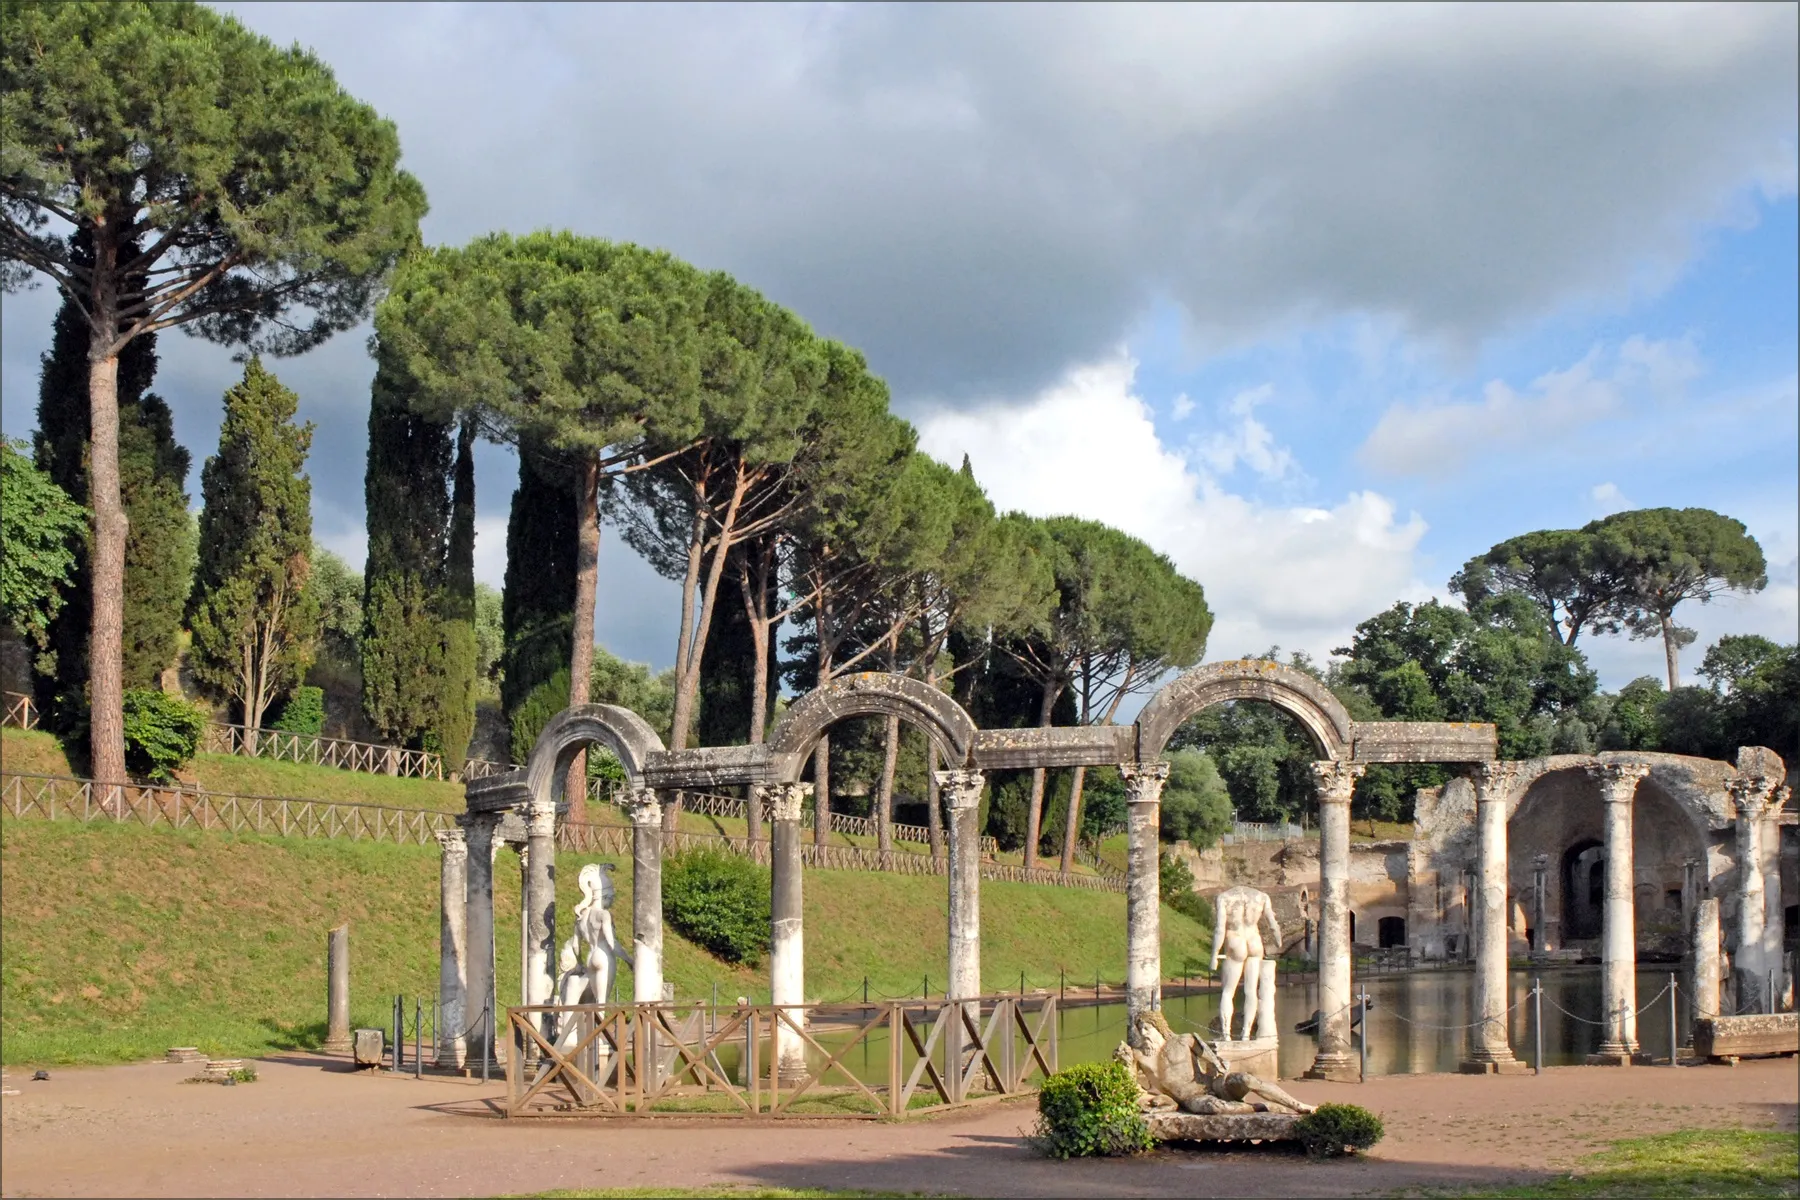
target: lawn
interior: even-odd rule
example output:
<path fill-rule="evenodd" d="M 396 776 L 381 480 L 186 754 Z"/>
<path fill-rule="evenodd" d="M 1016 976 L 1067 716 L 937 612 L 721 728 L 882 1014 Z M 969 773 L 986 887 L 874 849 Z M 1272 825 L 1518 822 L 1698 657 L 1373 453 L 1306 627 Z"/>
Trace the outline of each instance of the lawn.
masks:
<path fill-rule="evenodd" d="M 1473 1200 L 1478 1197 L 1511 1200 L 1634 1200 L 1653 1197 L 1659 1200 L 1697 1200 L 1716 1197 L 1737 1200 L 1756 1200 L 1800 1197 L 1800 1137 L 1793 1133 L 1740 1130 L 1692 1130 L 1621 1141 L 1591 1157 L 1568 1176 L 1544 1183 L 1504 1189 L 1434 1194 Z"/>

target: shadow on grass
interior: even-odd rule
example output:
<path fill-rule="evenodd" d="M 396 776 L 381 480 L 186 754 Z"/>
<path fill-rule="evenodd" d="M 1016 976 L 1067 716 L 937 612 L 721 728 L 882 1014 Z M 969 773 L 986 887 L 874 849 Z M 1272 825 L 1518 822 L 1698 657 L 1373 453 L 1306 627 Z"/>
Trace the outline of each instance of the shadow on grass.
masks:
<path fill-rule="evenodd" d="M 327 1027 L 324 1021 L 296 1023 L 286 1023 L 263 1017 L 258 1023 L 271 1034 L 268 1045 L 276 1051 L 296 1051 L 319 1052 L 323 1045 Z"/>

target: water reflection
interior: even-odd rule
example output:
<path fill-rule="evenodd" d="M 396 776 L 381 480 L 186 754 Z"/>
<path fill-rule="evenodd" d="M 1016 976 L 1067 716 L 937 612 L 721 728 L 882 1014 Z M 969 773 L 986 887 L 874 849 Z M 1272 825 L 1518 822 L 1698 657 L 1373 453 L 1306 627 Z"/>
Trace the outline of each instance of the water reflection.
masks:
<path fill-rule="evenodd" d="M 1360 976 L 1356 986 L 1366 987 L 1371 999 L 1367 1048 L 1369 1075 L 1452 1072 L 1467 1053 L 1469 1023 L 1473 1020 L 1473 973 L 1464 969 Z M 1602 1041 L 1600 967 L 1590 966 L 1509 973 L 1510 1037 L 1515 1055 L 1526 1064 L 1533 1060 L 1535 1043 L 1530 992 L 1534 974 L 1543 981 L 1543 1063 L 1547 1066 L 1580 1064 Z M 1123 1004 L 1064 1008 L 1059 1023 L 1061 1065 L 1105 1059 L 1124 1036 Z M 1275 1002 L 1281 1030 L 1280 1072 L 1283 1077 L 1298 1076 L 1311 1064 L 1317 1048 L 1313 1037 L 1292 1032 L 1319 1007 L 1316 982 L 1280 985 Z M 1669 970 L 1639 970 L 1637 1033 L 1642 1051 L 1663 1058 L 1669 1053 Z M 1218 1013 L 1217 993 L 1167 996 L 1163 1009 L 1177 1032 L 1207 1032 Z M 1691 1012 L 1688 1001 L 1691 975 L 1678 975 L 1677 1033 L 1681 1044 L 1691 1042 Z"/>

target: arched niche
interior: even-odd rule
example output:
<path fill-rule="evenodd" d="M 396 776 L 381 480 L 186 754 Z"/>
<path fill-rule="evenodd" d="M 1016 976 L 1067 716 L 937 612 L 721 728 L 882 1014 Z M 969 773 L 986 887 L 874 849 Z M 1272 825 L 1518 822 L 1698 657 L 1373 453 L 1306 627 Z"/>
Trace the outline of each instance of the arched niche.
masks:
<path fill-rule="evenodd" d="M 1349 758 L 1352 745 L 1352 720 L 1343 706 L 1325 686 L 1304 672 L 1267 660 L 1249 659 L 1206 664 L 1189 670 L 1159 690 L 1138 716 L 1138 762 L 1155 762 L 1176 730 L 1196 713 L 1216 704 L 1245 699 L 1267 702 L 1294 716 L 1308 732 L 1320 758 L 1339 762 Z"/>
<path fill-rule="evenodd" d="M 537 801 L 550 799 L 555 782 L 563 778 L 576 754 L 587 745 L 596 742 L 610 749 L 623 766 L 632 789 L 642 787 L 643 771 L 649 756 L 665 750 L 660 738 L 636 712 L 618 705 L 588 704 L 569 707 L 552 718 L 540 733 L 525 767 L 528 794 Z"/>
<path fill-rule="evenodd" d="M 795 701 L 772 731 L 769 740 L 770 761 L 781 782 L 796 782 L 809 754 L 828 727 L 847 718 L 871 715 L 894 715 L 921 728 L 942 756 L 946 768 L 958 768 L 967 764 L 976 734 L 975 724 L 963 708 L 945 692 L 910 677 L 882 672 L 866 672 L 839 678 Z"/>

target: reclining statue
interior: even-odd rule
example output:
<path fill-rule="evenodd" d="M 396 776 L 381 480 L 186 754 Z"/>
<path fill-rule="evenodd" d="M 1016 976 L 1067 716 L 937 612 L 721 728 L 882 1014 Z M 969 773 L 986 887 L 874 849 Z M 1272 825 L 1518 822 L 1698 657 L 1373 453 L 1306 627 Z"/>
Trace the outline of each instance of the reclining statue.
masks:
<path fill-rule="evenodd" d="M 1299 1100 L 1276 1085 L 1247 1072 L 1230 1070 L 1209 1042 L 1193 1034 L 1174 1035 L 1161 1012 L 1150 1010 L 1139 1017 L 1134 1030 L 1142 1050 L 1122 1042 L 1113 1056 L 1135 1070 L 1140 1092 L 1140 1105 L 1147 1111 L 1177 1110 L 1198 1115 L 1240 1114 L 1258 1112 L 1313 1113 L 1314 1107 Z M 1257 1104 L 1246 1099 L 1257 1096 L 1265 1103 Z"/>

